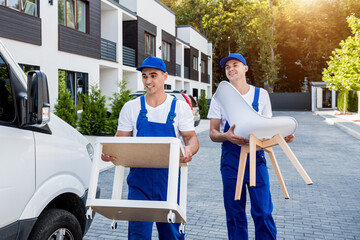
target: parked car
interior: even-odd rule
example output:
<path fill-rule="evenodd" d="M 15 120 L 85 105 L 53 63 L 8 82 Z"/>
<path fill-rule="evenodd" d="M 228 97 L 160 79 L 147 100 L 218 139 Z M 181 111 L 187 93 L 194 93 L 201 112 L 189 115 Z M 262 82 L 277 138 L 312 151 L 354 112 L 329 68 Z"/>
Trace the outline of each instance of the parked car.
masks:
<path fill-rule="evenodd" d="M 184 101 L 189 104 L 190 107 L 192 111 L 194 118 L 194 125 L 195 127 L 199 125 L 200 121 L 200 116 L 198 104 L 194 97 L 185 93 L 184 91 L 172 90 L 165 90 L 166 93 L 180 100 Z M 131 99 L 134 99 L 140 96 L 145 94 L 145 91 L 141 90 L 139 91 L 137 91 L 130 94 Z"/>
<path fill-rule="evenodd" d="M 0 217 L 0 239 L 4 240 L 13 239 L 21 240 L 64 239 L 82 239 L 91 223 L 91 219 L 86 219 L 86 211 L 85 206 L 92 163 L 93 148 L 84 136 L 61 119 L 50 113 L 50 108 L 47 79 L 45 73 L 38 71 L 30 71 L 27 77 L 0 40 Z"/>

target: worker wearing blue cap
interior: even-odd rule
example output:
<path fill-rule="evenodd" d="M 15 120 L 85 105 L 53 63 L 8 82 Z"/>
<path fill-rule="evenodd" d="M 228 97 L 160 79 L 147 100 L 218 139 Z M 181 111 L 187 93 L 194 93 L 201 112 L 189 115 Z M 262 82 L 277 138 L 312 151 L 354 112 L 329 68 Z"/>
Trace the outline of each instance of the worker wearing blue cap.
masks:
<path fill-rule="evenodd" d="M 115 136 L 160 137 L 182 137 L 185 144 L 184 148 L 185 152 L 180 162 L 188 162 L 192 160 L 192 156 L 198 151 L 199 145 L 195 131 L 192 112 L 188 104 L 183 101 L 177 101 L 176 98 L 165 93 L 164 84 L 168 76 L 165 64 L 160 58 L 154 57 L 148 57 L 143 62 L 141 66 L 136 69 L 141 72 L 146 94 L 128 102 L 124 105 L 120 113 L 118 124 L 118 129 Z M 151 200 L 166 201 L 167 193 L 167 189 L 168 169 L 131 168 L 127 180 L 129 187 L 128 200 Z M 130 221 L 128 231 L 128 239 L 151 239 L 153 222 Z M 159 235 L 159 239 L 167 240 L 184 239 L 184 234 L 179 232 L 179 223 L 156 223 Z M 103 154 L 101 158 L 105 161 L 110 161 L 115 160 L 113 157 Z"/>
<path fill-rule="evenodd" d="M 247 219 L 245 210 L 246 204 L 246 186 L 247 184 L 251 202 L 251 214 L 254 221 L 255 229 L 255 236 L 256 240 L 261 240 L 276 239 L 277 230 L 272 215 L 273 208 L 270 191 L 269 177 L 263 150 L 256 152 L 256 187 L 249 187 L 249 161 L 247 161 L 242 189 L 242 194 L 240 200 L 234 200 L 240 153 L 240 145 L 244 145 L 248 144 L 248 140 L 243 137 L 234 134 L 235 125 L 229 126 L 224 113 L 219 104 L 213 99 L 207 116 L 210 120 L 210 138 L 215 142 L 222 142 L 221 169 L 223 184 L 223 194 L 229 239 L 234 240 L 240 240 L 248 239 Z M 268 93 L 265 89 L 255 87 L 246 83 L 246 74 L 248 67 L 246 60 L 241 54 L 232 53 L 220 61 L 220 65 L 225 68 L 226 75 L 230 82 L 254 110 L 267 117 L 272 117 L 272 112 L 271 105 Z M 285 138 L 286 142 L 291 142 L 295 136 L 292 135 Z"/>

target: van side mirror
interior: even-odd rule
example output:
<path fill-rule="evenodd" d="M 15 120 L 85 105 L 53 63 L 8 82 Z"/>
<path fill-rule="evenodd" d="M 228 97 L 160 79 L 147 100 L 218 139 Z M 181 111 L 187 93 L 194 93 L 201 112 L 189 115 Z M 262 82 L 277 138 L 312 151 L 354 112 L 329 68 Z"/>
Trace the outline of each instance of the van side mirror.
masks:
<path fill-rule="evenodd" d="M 26 121 L 28 125 L 42 125 L 50 121 L 50 103 L 49 96 L 47 78 L 44 72 L 36 70 L 28 72 L 27 87 L 27 119 Z"/>

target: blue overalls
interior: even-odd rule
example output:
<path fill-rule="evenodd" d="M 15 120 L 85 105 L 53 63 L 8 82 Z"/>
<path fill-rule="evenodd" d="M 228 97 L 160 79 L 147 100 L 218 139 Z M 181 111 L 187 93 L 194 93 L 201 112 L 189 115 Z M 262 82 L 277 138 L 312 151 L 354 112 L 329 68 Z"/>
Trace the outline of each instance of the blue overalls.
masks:
<path fill-rule="evenodd" d="M 166 201 L 167 195 L 168 169 L 140 168 L 131 168 L 127 180 L 129 188 L 128 197 L 129 200 L 149 200 Z M 176 135 L 173 124 L 175 116 L 176 98 L 173 99 L 166 123 L 149 122 L 147 116 L 147 111 L 145 105 L 145 98 L 143 94 L 140 99 L 141 103 L 141 109 L 137 119 L 136 127 L 137 129 L 137 137 L 176 137 Z M 128 235 L 128 239 L 139 239 L 144 240 L 148 239 L 151 240 L 153 222 L 129 221 Z M 184 239 L 184 234 L 179 233 L 179 223 L 156 223 L 160 240 L 180 239 Z"/>
<path fill-rule="evenodd" d="M 226 215 L 229 240 L 240 240 L 248 239 L 247 219 L 245 210 L 246 204 L 246 184 L 249 186 L 249 155 L 247 161 L 242 189 L 241 200 L 234 200 L 239 161 L 241 147 L 230 142 L 231 141 L 227 141 L 222 144 L 221 169 L 223 184 L 223 193 Z M 270 192 L 269 177 L 263 150 L 256 152 L 256 187 L 252 187 L 248 187 L 251 203 L 251 214 L 254 221 L 256 240 L 276 239 L 276 226 L 271 214 L 273 209 Z M 255 93 L 252 106 L 257 112 L 258 110 L 259 88 L 255 88 Z M 227 132 L 230 127 L 227 121 L 223 132 Z"/>

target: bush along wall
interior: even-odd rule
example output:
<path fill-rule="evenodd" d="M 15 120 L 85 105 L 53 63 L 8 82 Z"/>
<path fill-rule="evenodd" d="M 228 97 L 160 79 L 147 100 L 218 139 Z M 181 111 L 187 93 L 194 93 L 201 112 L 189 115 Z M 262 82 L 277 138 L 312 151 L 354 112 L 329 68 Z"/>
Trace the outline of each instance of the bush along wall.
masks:
<path fill-rule="evenodd" d="M 109 134 L 113 135 L 117 132 L 119 114 L 122 108 L 126 102 L 130 100 L 130 90 L 126 90 L 128 89 L 126 87 L 127 83 L 124 79 L 119 85 L 119 92 L 114 93 L 112 98 L 111 96 L 110 100 L 112 101 L 111 105 L 111 114 L 109 118 L 108 119 L 107 118 L 105 131 Z"/>
<path fill-rule="evenodd" d="M 205 95 L 205 91 L 201 91 L 201 94 L 199 100 L 198 98 L 199 111 L 201 120 L 202 119 L 206 119 L 207 117 L 208 111 L 207 100 Z"/>
<path fill-rule="evenodd" d="M 80 116 L 79 124 L 79 130 L 82 134 L 87 135 L 96 135 L 94 136 L 104 135 L 105 126 L 106 120 L 107 110 L 105 106 L 106 98 L 101 95 L 101 91 L 97 85 L 91 87 L 91 91 L 88 95 L 84 95 L 84 100 L 83 107 L 84 109 Z"/>
<path fill-rule="evenodd" d="M 72 97 L 70 91 L 66 88 L 65 77 L 65 72 L 60 72 L 59 70 L 59 79 L 58 86 L 59 90 L 58 91 L 59 93 L 57 102 L 54 107 L 54 114 L 61 118 L 62 119 L 70 125 L 75 128 L 77 124 L 77 119 L 76 106 L 74 105 Z"/>
<path fill-rule="evenodd" d="M 354 91 L 349 90 L 351 91 L 346 91 L 346 107 L 345 111 L 350 112 L 357 112 L 358 110 L 358 98 L 357 93 L 358 92 Z M 337 99 L 337 106 L 339 110 L 344 111 L 344 90 L 340 91 L 339 92 Z"/>

